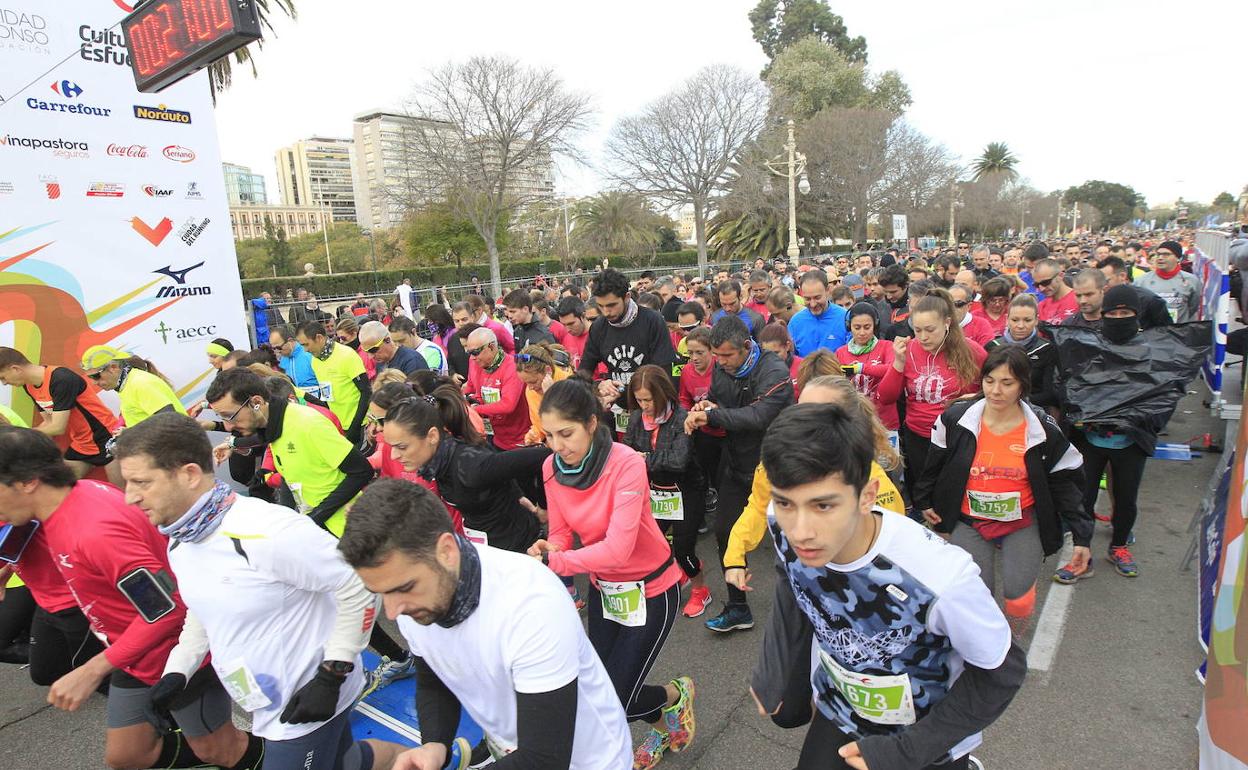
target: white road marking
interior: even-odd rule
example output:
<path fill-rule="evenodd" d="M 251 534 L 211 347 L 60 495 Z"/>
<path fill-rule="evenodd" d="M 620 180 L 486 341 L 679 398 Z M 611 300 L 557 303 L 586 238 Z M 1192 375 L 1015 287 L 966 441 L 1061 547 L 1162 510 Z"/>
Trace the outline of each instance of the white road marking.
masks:
<path fill-rule="evenodd" d="M 1049 589 L 1035 629 L 1027 655 L 1029 670 L 1045 672 L 1051 668 L 1061 641 L 1075 586 L 1054 582 Z M 1057 563 L 1063 565 L 1069 563 L 1073 552 L 1072 542 L 1067 535 Z"/>

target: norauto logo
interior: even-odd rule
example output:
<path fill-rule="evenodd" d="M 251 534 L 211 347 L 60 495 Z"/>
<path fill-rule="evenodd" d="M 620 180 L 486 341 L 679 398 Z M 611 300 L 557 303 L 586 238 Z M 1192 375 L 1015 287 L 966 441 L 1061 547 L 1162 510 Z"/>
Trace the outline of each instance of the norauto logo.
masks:
<path fill-rule="evenodd" d="M 159 198 L 163 198 L 170 197 L 174 191 L 172 188 L 161 188 L 151 185 L 147 185 L 142 188 L 145 194 L 150 197 Z"/>
<path fill-rule="evenodd" d="M 46 53 L 50 51 L 49 45 L 50 41 L 46 19 L 41 15 L 25 12 L 21 9 L 0 7 L 0 49 Z"/>
<path fill-rule="evenodd" d="M 188 124 L 192 122 L 190 113 L 185 111 L 169 109 L 163 104 L 156 107 L 133 105 L 134 114 L 136 118 L 166 122 Z"/>
<path fill-rule="evenodd" d="M 33 150 L 49 150 L 53 156 L 65 158 L 89 158 L 89 143 L 63 139 L 55 139 L 13 136 L 14 135 L 5 135 L 0 138 L 0 147 L 22 148 Z"/>
<path fill-rule="evenodd" d="M 81 42 L 79 54 L 81 59 L 91 62 L 104 63 L 128 67 L 130 66 L 130 56 L 126 48 L 125 41 L 123 35 L 111 29 L 98 30 L 84 24 L 78 28 L 78 35 Z"/>
<path fill-rule="evenodd" d="M 171 265 L 152 272 L 168 276 L 174 280 L 175 285 L 162 286 L 158 291 L 157 298 L 173 298 L 191 296 L 203 296 L 213 294 L 210 286 L 187 286 L 187 276 L 190 272 L 203 266 L 205 262 L 201 262 L 188 267 L 174 270 Z"/>
<path fill-rule="evenodd" d="M 217 333 L 217 325 L 211 325 L 198 326 L 183 328 L 169 327 L 163 321 L 153 331 L 162 337 L 162 343 L 167 344 L 171 334 L 176 342 L 189 341 L 198 339 L 215 337 Z"/>
<path fill-rule="evenodd" d="M 107 154 L 111 156 L 133 158 L 147 158 L 147 147 L 142 145 L 135 144 L 127 145 L 109 144 L 107 150 Z"/>
<path fill-rule="evenodd" d="M 197 224 L 194 218 L 190 218 L 180 229 L 179 234 L 180 239 L 188 246 L 192 245 L 196 239 L 200 236 L 210 223 L 210 218 L 205 218 Z"/>
<path fill-rule="evenodd" d="M 28 109 L 74 115 L 84 115 L 96 117 L 108 117 L 111 113 L 110 109 L 77 102 L 66 103 L 42 100 L 35 97 L 30 97 L 25 100 Z M 51 84 L 50 88 L 56 95 L 65 99 L 73 100 L 82 94 L 84 89 L 75 83 L 67 80 L 62 80 Z"/>
<path fill-rule="evenodd" d="M 164 148 L 162 152 L 167 159 L 177 162 L 184 163 L 189 163 L 196 159 L 196 155 L 193 150 L 179 145 L 169 145 Z"/>

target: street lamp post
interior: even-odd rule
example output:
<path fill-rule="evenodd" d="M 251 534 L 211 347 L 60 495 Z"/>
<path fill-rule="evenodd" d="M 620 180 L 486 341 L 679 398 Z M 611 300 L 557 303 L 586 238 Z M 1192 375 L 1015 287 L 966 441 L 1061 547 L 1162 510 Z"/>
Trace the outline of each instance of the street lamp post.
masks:
<path fill-rule="evenodd" d="M 363 229 L 362 232 L 369 238 L 371 257 L 373 272 L 373 278 L 375 294 L 379 294 L 379 283 L 377 269 L 377 264 L 374 237 L 371 229 Z"/>
<path fill-rule="evenodd" d="M 950 247 L 955 246 L 957 242 L 956 223 L 956 209 L 963 207 L 965 205 L 960 198 L 960 191 L 957 185 L 956 175 L 951 182 L 949 212 L 949 221 L 948 242 Z"/>
<path fill-rule="evenodd" d="M 788 244 L 786 253 L 793 265 L 797 265 L 800 252 L 798 242 L 796 216 L 796 194 L 800 191 L 803 195 L 810 192 L 810 184 L 805 172 L 806 166 L 806 156 L 796 151 L 795 130 L 795 122 L 790 119 L 787 123 L 787 141 L 784 146 L 785 154 L 779 155 L 765 163 L 770 172 L 778 176 L 786 177 L 788 182 L 788 205 L 789 223 Z"/>

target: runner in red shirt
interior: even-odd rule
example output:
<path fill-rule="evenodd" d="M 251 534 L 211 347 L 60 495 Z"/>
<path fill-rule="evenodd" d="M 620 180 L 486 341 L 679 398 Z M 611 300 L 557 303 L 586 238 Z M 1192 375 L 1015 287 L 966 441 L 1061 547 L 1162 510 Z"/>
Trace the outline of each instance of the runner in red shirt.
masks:
<path fill-rule="evenodd" d="M 517 374 L 515 362 L 511 355 L 504 353 L 497 335 L 491 329 L 477 329 L 471 333 L 465 346 L 470 358 L 468 379 L 463 388 L 464 394 L 475 396 L 477 412 L 491 425 L 494 446 L 501 450 L 513 449 L 524 445 L 524 439 L 531 426 L 528 404 L 524 396 L 524 384 Z"/>
<path fill-rule="evenodd" d="M 578 370 L 588 339 L 589 323 L 585 317 L 585 305 L 579 298 L 570 296 L 560 300 L 555 312 L 566 332 L 560 343 L 568 352 L 571 358 L 571 369 Z"/>
<path fill-rule="evenodd" d="M 851 337 L 849 341 L 834 352 L 838 360 L 842 365 L 845 376 L 850 378 L 857 390 L 871 400 L 882 423 L 889 433 L 890 442 L 895 450 L 899 449 L 898 436 L 900 421 L 895 399 L 885 403 L 880 397 L 879 384 L 893 367 L 894 351 L 892 346 L 881 341 L 877 335 L 881 332 L 878 306 L 870 302 L 859 302 L 850 308 L 848 318 Z"/>
<path fill-rule="evenodd" d="M 52 440 L 35 430 L 0 426 L 0 523 L 23 525 L 39 519 L 53 562 L 106 649 L 52 684 L 47 702 L 66 711 L 76 711 L 109 676 L 105 762 L 111 767 L 190 767 L 208 763 L 233 770 L 261 767 L 263 743 L 232 726 L 230 699 L 210 667 L 203 667 L 166 707 L 181 731 L 167 731 L 151 702 L 161 696 L 151 687 L 160 679 L 169 651 L 176 645 L 185 615 L 169 565 L 166 541 L 137 508 L 126 505 L 122 491 L 103 483 L 77 480 Z"/>

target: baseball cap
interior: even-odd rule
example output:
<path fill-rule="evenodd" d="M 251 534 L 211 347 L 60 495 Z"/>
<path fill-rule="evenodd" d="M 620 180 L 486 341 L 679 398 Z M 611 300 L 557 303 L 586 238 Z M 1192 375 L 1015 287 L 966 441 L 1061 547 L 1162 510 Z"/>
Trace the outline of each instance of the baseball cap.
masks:
<path fill-rule="evenodd" d="M 89 348 L 84 352 L 81 363 L 81 368 L 84 373 L 93 373 L 102 369 L 112 362 L 129 358 L 130 354 L 118 348 L 106 345 L 96 345 Z"/>
<path fill-rule="evenodd" d="M 842 280 L 842 285 L 850 289 L 855 299 L 860 299 L 864 297 L 865 291 L 865 285 L 863 280 L 858 274 L 849 274 Z"/>

